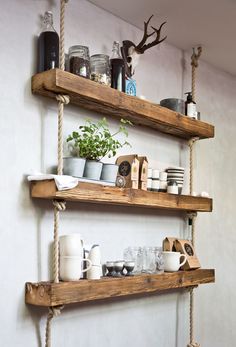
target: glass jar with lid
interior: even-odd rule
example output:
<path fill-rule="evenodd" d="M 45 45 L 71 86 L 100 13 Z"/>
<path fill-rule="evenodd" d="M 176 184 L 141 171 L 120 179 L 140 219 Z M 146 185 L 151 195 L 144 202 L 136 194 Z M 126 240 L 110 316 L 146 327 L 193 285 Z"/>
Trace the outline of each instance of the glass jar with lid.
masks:
<path fill-rule="evenodd" d="M 89 48 L 85 46 L 77 45 L 75 46 L 71 46 L 69 49 L 69 62 L 70 72 L 85 78 L 90 78 L 90 67 Z"/>
<path fill-rule="evenodd" d="M 109 86 L 111 85 L 111 74 L 109 57 L 108 55 L 100 54 L 95 54 L 97 55 L 92 55 L 90 59 L 90 70 L 91 72 L 90 79 L 101 84 L 103 84 Z"/>

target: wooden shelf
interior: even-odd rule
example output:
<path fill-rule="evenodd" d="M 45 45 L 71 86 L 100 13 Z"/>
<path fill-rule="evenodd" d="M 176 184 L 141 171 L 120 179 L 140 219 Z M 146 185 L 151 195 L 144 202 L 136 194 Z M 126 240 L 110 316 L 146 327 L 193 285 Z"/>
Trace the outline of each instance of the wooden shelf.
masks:
<path fill-rule="evenodd" d="M 210 212 L 212 211 L 212 199 L 208 198 L 196 197 L 184 195 L 179 195 L 157 192 L 151 192 L 126 188 L 111 187 L 107 187 L 95 184 L 85 183 L 80 182 L 78 186 L 70 190 L 58 191 L 54 182 L 54 180 L 49 180 L 45 181 L 33 181 L 31 184 L 31 196 L 34 198 L 53 199 L 100 204 L 107 204 L 140 207 L 160 209 L 177 210 L 189 211 Z"/>
<path fill-rule="evenodd" d="M 130 120 L 135 124 L 149 127 L 171 135 L 187 139 L 194 137 L 198 137 L 201 139 L 214 137 L 214 127 L 207 123 L 195 120 L 150 102 L 142 100 L 136 97 L 130 96 L 106 86 L 97 83 L 92 81 L 58 69 L 55 69 L 37 74 L 32 77 L 32 93 L 54 98 L 56 94 L 61 93 L 69 95 L 71 102 L 87 109 L 113 116 L 120 119 L 122 117 Z"/>
<path fill-rule="evenodd" d="M 181 271 L 173 273 L 167 273 L 156 275 L 149 275 L 145 274 L 131 277 L 113 278 L 108 278 L 106 277 L 99 280 L 82 280 L 75 282 L 69 282 L 51 283 L 53 282 L 26 283 L 25 298 L 26 303 L 38 306 L 53 306 L 86 302 L 92 302 L 106 299 L 127 297 L 129 296 L 155 294 L 175 289 L 195 287 L 200 284 L 209 283 L 213 283 L 215 280 L 215 275 L 214 270 L 202 269 L 190 271 Z"/>

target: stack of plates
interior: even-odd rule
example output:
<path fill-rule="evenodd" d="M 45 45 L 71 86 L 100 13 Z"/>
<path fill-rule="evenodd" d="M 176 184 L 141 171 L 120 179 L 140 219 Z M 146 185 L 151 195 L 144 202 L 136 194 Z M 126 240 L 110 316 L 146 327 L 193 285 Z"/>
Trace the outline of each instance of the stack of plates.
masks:
<path fill-rule="evenodd" d="M 166 169 L 167 175 L 167 181 L 171 181 L 169 180 L 175 181 L 177 182 L 179 189 L 180 187 L 179 192 L 183 191 L 182 190 L 184 179 L 184 175 L 185 169 L 181 167 L 170 167 Z"/>

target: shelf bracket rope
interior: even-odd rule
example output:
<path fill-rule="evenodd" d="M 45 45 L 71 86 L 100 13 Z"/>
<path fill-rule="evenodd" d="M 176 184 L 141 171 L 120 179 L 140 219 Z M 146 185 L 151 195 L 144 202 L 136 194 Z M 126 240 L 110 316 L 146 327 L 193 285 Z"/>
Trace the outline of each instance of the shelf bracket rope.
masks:
<path fill-rule="evenodd" d="M 61 314 L 61 310 L 65 307 L 63 306 L 57 306 L 55 307 L 49 307 L 48 310 L 49 310 L 47 318 L 46 329 L 46 341 L 45 346 L 50 347 L 51 345 L 51 322 L 53 318 L 59 316 Z"/>
<path fill-rule="evenodd" d="M 54 231 L 53 254 L 53 271 L 54 283 L 59 283 L 59 226 L 60 212 L 65 211 L 66 207 L 65 201 L 59 200 L 53 200 L 54 212 Z M 64 106 L 70 102 L 69 96 L 61 94 L 57 94 L 56 99 L 58 102 L 58 154 L 58 161 L 57 174 L 62 176 L 63 172 L 63 128 Z M 60 23 L 59 58 L 59 66 L 61 70 L 65 70 L 65 50 L 64 46 L 65 36 L 65 4 L 70 0 L 60 0 Z M 63 306 L 58 306 L 56 307 L 49 307 L 48 310 L 49 310 L 47 318 L 46 327 L 45 343 L 45 347 L 51 347 L 51 327 L 52 319 L 60 314 Z"/>
<path fill-rule="evenodd" d="M 189 334 L 190 343 L 186 346 L 189 347 L 200 347 L 200 344 L 194 342 L 194 290 L 192 287 L 190 290 L 190 302 L 189 319 L 189 323 L 190 327 Z M 197 100 L 196 99 L 196 70 L 198 66 L 198 61 L 201 55 L 202 51 L 202 47 L 200 45 L 197 49 L 197 54 L 194 47 L 193 49 L 193 53 L 191 57 L 192 75 L 192 93 L 193 101 Z M 190 176 L 189 185 L 189 192 L 191 196 L 193 193 L 193 164 L 194 160 L 193 149 L 196 142 L 199 138 L 195 137 L 191 139 L 190 140 L 188 144 L 189 146 L 189 174 L 190 172 L 189 178 Z M 195 213 L 191 213 L 191 212 L 187 214 L 188 218 L 192 219 L 192 243 L 194 247 L 195 245 L 195 225 L 197 214 Z"/>
<path fill-rule="evenodd" d="M 196 101 L 196 69 L 198 66 L 198 61 L 201 55 L 202 51 L 202 47 L 200 45 L 197 49 L 197 54 L 195 48 L 193 48 L 193 52 L 191 57 L 192 75 L 192 95 L 193 101 Z"/>

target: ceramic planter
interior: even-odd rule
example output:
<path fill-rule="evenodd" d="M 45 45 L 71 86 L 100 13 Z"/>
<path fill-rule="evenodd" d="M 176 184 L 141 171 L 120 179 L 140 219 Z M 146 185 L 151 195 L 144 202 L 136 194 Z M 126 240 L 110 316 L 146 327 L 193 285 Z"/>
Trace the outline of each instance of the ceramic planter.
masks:
<path fill-rule="evenodd" d="M 95 180 L 100 180 L 103 164 L 103 163 L 96 161 L 90 160 L 86 160 L 85 168 L 84 173 L 84 177 L 87 178 Z"/>
<path fill-rule="evenodd" d="M 103 166 L 101 176 L 101 180 L 103 180 L 108 182 L 115 183 L 118 171 L 119 166 L 115 164 L 111 164 L 107 163 L 108 164 L 103 164 Z"/>
<path fill-rule="evenodd" d="M 63 171 L 65 175 L 68 175 L 78 177 L 83 177 L 85 165 L 86 160 L 84 158 L 76 157 L 65 157 L 67 158 L 63 158 L 63 164 L 64 168 Z"/>

